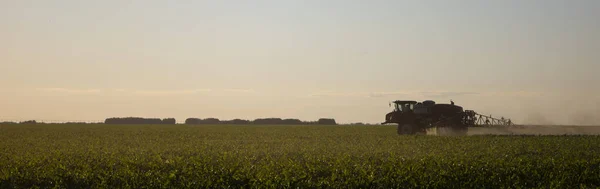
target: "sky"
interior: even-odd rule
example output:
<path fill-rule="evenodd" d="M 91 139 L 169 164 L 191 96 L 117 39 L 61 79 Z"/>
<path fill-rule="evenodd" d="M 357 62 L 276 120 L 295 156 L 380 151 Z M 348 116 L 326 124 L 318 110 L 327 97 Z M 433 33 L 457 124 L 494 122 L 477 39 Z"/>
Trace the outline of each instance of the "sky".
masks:
<path fill-rule="evenodd" d="M 392 100 L 433 100 L 443 104 L 453 100 L 456 104 L 483 114 L 510 118 L 521 124 L 600 124 L 600 21 L 600 0 L 566 1 L 562 0 L 446 1 L 357 0 L 199 1 L 116 0 L 94 1 L 62 0 L 45 1 L 23 0 L 0 0 L 0 120 L 103 120 L 108 117 L 136 116 L 165 118 L 174 117 L 180 122 L 189 117 L 230 119 L 237 118 L 249 119 L 269 117 L 294 118 L 316 120 L 323 117 L 333 118 L 342 123 L 358 122 L 382 123 Z"/>

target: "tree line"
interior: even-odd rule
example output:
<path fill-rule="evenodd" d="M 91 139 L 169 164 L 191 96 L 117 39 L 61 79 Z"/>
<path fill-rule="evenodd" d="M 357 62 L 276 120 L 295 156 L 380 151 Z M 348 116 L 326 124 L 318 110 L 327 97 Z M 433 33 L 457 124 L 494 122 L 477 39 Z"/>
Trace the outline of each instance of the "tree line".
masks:
<path fill-rule="evenodd" d="M 246 124 L 269 125 L 337 125 L 335 119 L 326 118 L 322 118 L 316 121 L 302 121 L 298 119 L 292 119 L 270 118 L 261 118 L 253 120 L 236 119 L 230 120 L 222 120 L 215 118 L 187 118 L 184 123 L 189 125 L 212 124 Z M 176 120 L 172 118 L 161 119 L 155 118 L 125 117 L 127 118 L 110 118 L 106 119 L 105 124 L 176 124 Z"/>
<path fill-rule="evenodd" d="M 131 117 L 126 117 L 124 118 L 107 118 L 104 123 L 107 124 L 176 124 L 176 119 L 172 118 L 158 119 L 160 118 L 151 118 Z"/>
<path fill-rule="evenodd" d="M 207 118 L 203 119 L 199 118 L 187 118 L 184 123 L 190 125 L 213 124 L 217 124 L 246 125 L 250 124 L 263 125 L 338 125 L 335 119 L 327 118 L 322 118 L 316 121 L 304 121 L 297 119 L 266 118 L 261 118 L 253 120 L 236 119 L 230 120 L 220 120 L 216 118 Z M 164 124 L 171 125 L 176 124 L 176 119 L 172 118 L 167 118 L 163 119 L 157 118 L 128 117 L 114 117 L 105 119 L 104 124 Z M 30 121 L 14 122 L 0 122 L 0 124 L 47 124 L 42 122 L 38 122 L 34 120 L 28 120 Z M 89 124 L 91 123 L 79 122 L 68 122 L 60 124 Z"/>
<path fill-rule="evenodd" d="M 198 124 L 246 124 L 269 125 L 337 125 L 335 119 L 326 118 L 322 118 L 317 121 L 302 121 L 298 119 L 292 119 L 270 118 L 261 118 L 253 120 L 254 121 L 248 120 L 239 119 L 227 120 L 220 120 L 216 118 L 207 118 L 203 119 L 197 118 L 189 118 L 185 120 L 185 124 L 197 125 Z"/>
<path fill-rule="evenodd" d="M 8 121 L 0 122 L 0 124 L 6 125 L 19 124 L 37 124 L 38 122 L 34 120 L 27 120 L 29 121 L 24 121 L 18 122 Z"/>
<path fill-rule="evenodd" d="M 48 122 L 32 120 L 28 120 L 26 121 L 17 122 L 15 121 L 6 121 L 0 122 L 0 125 L 10 125 L 21 124 L 25 125 L 38 124 L 74 124 L 78 125 L 85 124 L 100 124 L 104 122 L 79 122 L 75 121 L 63 122 Z"/>

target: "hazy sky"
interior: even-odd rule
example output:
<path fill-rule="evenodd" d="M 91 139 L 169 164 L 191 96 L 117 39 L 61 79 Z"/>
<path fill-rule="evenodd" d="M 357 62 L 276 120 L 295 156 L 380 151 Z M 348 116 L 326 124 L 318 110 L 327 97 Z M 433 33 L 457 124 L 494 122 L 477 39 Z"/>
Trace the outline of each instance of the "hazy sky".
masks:
<path fill-rule="evenodd" d="M 580 0 L 424 1 L 303 0 L 293 1 L 193 1 L 115 0 L 93 1 L 67 0 L 40 1 L 26 0 L 0 0 L 0 119 L 77 120 L 100 120 L 113 116 L 174 117 L 181 121 L 189 117 L 245 118 L 276 117 L 315 120 L 321 117 L 332 117 L 341 122 L 381 122 L 389 111 L 388 102 L 397 99 L 432 100 L 447 102 L 452 99 L 458 104 L 481 113 L 513 118 L 517 123 L 600 124 L 600 7 L 599 0 Z"/>

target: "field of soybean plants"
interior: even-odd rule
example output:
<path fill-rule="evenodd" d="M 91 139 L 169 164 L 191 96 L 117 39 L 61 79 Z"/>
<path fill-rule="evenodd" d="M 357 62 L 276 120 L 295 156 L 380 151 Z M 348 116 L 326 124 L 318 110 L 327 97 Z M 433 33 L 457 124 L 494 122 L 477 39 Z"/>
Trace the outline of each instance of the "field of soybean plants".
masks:
<path fill-rule="evenodd" d="M 207 126 L 173 125 L 4 125 L 0 126 L 0 188 L 219 188 L 595 188 L 600 187 L 600 136 L 495 136 L 489 135 L 467 136 L 397 136 L 393 126 L 275 126 L 211 125 Z"/>

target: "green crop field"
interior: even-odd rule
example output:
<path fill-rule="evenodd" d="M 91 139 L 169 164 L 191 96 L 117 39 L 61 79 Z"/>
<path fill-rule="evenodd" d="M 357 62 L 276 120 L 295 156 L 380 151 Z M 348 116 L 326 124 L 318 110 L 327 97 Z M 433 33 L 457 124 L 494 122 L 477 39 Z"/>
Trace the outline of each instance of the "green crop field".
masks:
<path fill-rule="evenodd" d="M 453 137 L 431 136 L 397 136 L 393 126 L 230 126 L 224 125 L 202 126 L 172 125 L 1 125 L 0 130 L 0 188 L 68 188 L 304 188 L 548 188 L 600 188 L 600 136 L 471 136 Z"/>

